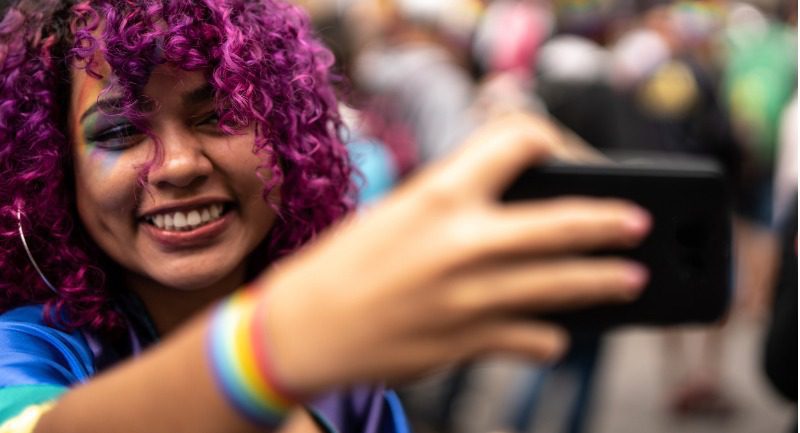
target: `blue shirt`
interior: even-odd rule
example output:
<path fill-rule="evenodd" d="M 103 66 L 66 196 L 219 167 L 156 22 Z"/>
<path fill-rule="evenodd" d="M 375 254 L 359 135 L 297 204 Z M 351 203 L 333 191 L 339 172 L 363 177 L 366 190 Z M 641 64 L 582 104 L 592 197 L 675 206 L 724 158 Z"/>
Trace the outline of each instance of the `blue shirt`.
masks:
<path fill-rule="evenodd" d="M 22 412 L 28 406 L 55 400 L 72 386 L 85 382 L 104 369 L 125 358 L 138 355 L 144 347 L 155 341 L 152 329 L 146 322 L 130 323 L 130 347 L 122 350 L 102 344 L 99 338 L 91 333 L 79 330 L 68 332 L 49 326 L 43 321 L 43 307 L 38 305 L 17 308 L 0 315 L 0 424 Z M 306 407 L 318 425 L 328 432 L 405 433 L 409 431 L 401 405 L 396 395 L 382 386 L 358 387 L 326 394 Z"/>

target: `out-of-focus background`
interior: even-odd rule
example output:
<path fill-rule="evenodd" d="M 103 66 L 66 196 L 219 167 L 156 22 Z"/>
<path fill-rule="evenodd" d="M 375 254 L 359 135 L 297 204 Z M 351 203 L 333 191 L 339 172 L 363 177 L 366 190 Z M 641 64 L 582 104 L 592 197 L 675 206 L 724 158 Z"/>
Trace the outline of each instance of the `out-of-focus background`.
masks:
<path fill-rule="evenodd" d="M 555 366 L 505 359 L 487 359 L 439 373 L 399 390 L 416 432 L 470 433 L 487 432 L 797 432 L 797 4 L 796 0 L 702 1 L 613 0 L 297 0 L 311 14 L 316 30 L 334 52 L 351 155 L 362 171 L 361 205 L 369 206 L 421 166 L 450 152 L 468 132 L 495 115 L 522 110 L 549 117 L 578 141 L 604 151 L 652 151 L 697 154 L 715 159 L 724 167 L 735 198 L 734 229 L 734 293 L 730 312 L 722 323 L 704 327 L 664 329 L 630 329 L 577 338 L 565 359 Z"/>

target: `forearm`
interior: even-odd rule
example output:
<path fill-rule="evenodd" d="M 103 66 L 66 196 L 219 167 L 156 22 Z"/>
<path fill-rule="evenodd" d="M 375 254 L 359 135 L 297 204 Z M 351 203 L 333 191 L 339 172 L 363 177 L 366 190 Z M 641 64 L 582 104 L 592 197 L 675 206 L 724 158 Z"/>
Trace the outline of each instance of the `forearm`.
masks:
<path fill-rule="evenodd" d="M 124 432 L 264 432 L 240 416 L 219 391 L 209 363 L 207 344 L 208 315 L 193 321 L 157 347 L 137 359 L 126 362 L 65 394 L 40 420 L 34 432 L 39 433 L 102 431 L 107 433 Z"/>

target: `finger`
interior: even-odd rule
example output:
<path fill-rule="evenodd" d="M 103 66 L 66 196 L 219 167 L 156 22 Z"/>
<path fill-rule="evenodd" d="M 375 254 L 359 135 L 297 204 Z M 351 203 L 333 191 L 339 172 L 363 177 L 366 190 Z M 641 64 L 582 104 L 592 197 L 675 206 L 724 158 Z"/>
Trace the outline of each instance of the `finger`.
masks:
<path fill-rule="evenodd" d="M 503 262 L 467 270 L 449 287 L 451 302 L 475 314 L 483 314 L 516 311 L 546 312 L 574 308 L 600 303 L 631 301 L 639 295 L 648 281 L 649 273 L 645 267 L 635 262 L 618 258 L 579 258 L 575 257 L 545 261 L 520 260 Z"/>
<path fill-rule="evenodd" d="M 491 354 L 511 354 L 520 355 L 540 361 L 554 361 L 560 358 L 565 352 L 569 343 L 568 335 L 563 328 L 546 322 L 503 318 L 477 324 L 474 326 L 463 329 L 461 338 L 471 344 L 473 357 Z"/>
<path fill-rule="evenodd" d="M 494 253 L 512 253 L 545 254 L 584 252 L 605 248 L 631 248 L 638 244 L 650 230 L 652 223 L 649 213 L 643 209 L 629 202 L 613 199 L 567 197 L 528 202 L 500 207 L 499 212 L 491 212 L 479 231 L 481 241 L 488 244 L 488 250 Z"/>
<path fill-rule="evenodd" d="M 459 184 L 454 188 L 462 188 L 479 193 L 487 197 L 494 197 L 511 182 L 514 177 L 526 167 L 539 163 L 551 157 L 557 157 L 566 151 L 561 144 L 561 136 L 555 128 L 544 120 L 528 115 L 515 114 L 504 116 L 486 125 L 473 134 L 462 147 L 446 164 L 441 174 L 451 180 L 459 179 Z"/>

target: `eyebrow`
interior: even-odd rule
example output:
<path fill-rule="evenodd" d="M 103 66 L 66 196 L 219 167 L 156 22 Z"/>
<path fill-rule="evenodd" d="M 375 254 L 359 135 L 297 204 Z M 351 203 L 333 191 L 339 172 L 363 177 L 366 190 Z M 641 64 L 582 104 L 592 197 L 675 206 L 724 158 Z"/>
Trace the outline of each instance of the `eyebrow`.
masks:
<path fill-rule="evenodd" d="M 93 104 L 85 111 L 84 111 L 79 120 L 81 124 L 87 117 L 101 109 L 106 109 L 111 108 L 117 106 L 124 100 L 120 97 L 115 97 L 113 98 L 107 98 L 100 100 Z"/>
<path fill-rule="evenodd" d="M 206 84 L 184 93 L 180 96 L 184 105 L 191 106 L 202 104 L 213 99 L 214 93 L 214 89 L 209 82 Z M 123 102 L 123 98 L 119 97 L 111 97 L 102 99 L 91 105 L 80 117 L 79 122 L 81 123 L 89 116 L 97 111 L 117 107 Z"/>
<path fill-rule="evenodd" d="M 206 83 L 206 84 L 185 93 L 181 97 L 183 104 L 189 106 L 198 105 L 209 101 L 213 99 L 214 94 L 215 90 L 210 83 Z"/>

